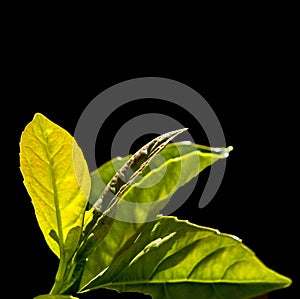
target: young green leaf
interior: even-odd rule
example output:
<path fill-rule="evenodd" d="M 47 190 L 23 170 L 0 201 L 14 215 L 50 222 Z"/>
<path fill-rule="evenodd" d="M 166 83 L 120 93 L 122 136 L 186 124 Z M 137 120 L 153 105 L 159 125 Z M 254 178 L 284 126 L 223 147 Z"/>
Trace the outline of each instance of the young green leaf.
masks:
<path fill-rule="evenodd" d="M 79 147 L 73 137 L 66 131 L 38 112 L 22 133 L 20 145 L 20 168 L 23 175 L 25 186 L 31 198 L 34 207 L 37 220 L 47 243 L 53 252 L 59 257 L 66 256 L 70 257 L 75 250 L 80 236 L 84 213 L 90 189 L 90 177 L 87 164 Z"/>
<path fill-rule="evenodd" d="M 137 178 L 149 164 L 157 155 L 158 153 L 162 151 L 171 140 L 188 129 L 184 128 L 166 133 L 159 136 L 150 141 L 128 159 L 125 163 L 110 180 L 104 188 L 98 199 L 97 198 L 93 206 L 93 215 L 90 222 L 85 227 L 79 250 L 78 257 L 82 258 L 89 255 L 96 247 L 99 242 L 105 237 L 114 221 L 115 217 L 116 206 L 124 192 L 134 183 Z"/>
<path fill-rule="evenodd" d="M 185 299 L 188 294 L 191 298 L 232 299 L 250 298 L 281 288 L 289 286 L 292 280 L 279 274 L 265 266 L 250 249 L 245 246 L 237 237 L 221 233 L 217 230 L 195 225 L 185 221 L 180 221 L 173 217 L 163 217 L 157 221 L 147 223 L 132 245 L 125 251 L 114 259 L 111 264 L 86 285 L 82 288 L 82 292 L 101 287 L 116 290 L 120 292 L 133 291 L 149 294 L 155 299 L 169 298 L 176 299 Z"/>
<path fill-rule="evenodd" d="M 179 143 L 170 144 L 157 156 L 152 161 L 149 167 L 145 169 L 137 183 L 130 186 L 124 194 L 123 198 L 133 202 L 136 201 L 147 202 L 151 204 L 139 206 L 131 205 L 129 212 L 124 208 L 127 203 L 121 199 L 116 209 L 116 215 L 124 215 L 125 211 L 129 217 L 128 221 L 134 220 L 138 217 L 147 219 L 147 213 L 157 214 L 162 207 L 167 203 L 171 196 L 178 188 L 188 182 L 206 167 L 220 159 L 226 158 L 231 149 L 219 148 L 210 148 L 186 142 L 177 142 Z M 112 261 L 121 251 L 130 246 L 133 241 L 135 236 L 139 233 L 143 225 L 140 221 L 134 221 L 128 222 L 115 220 L 110 229 L 107 235 L 95 249 L 95 252 L 89 256 L 82 279 L 82 284 L 86 283 L 109 265 Z M 112 175 L 112 162 L 103 167 L 99 167 L 99 176 L 105 176 L 106 171 Z M 145 184 L 151 187 L 145 188 Z M 140 213 L 137 216 L 133 213 Z"/>
<path fill-rule="evenodd" d="M 219 160 L 227 157 L 233 147 L 223 148 L 209 148 L 187 142 L 181 142 L 170 145 L 167 151 L 154 159 L 151 167 L 139 181 L 129 187 L 123 195 L 123 200 L 119 202 L 115 218 L 129 222 L 138 222 L 143 223 L 155 218 L 156 215 L 169 203 L 172 196 L 177 190 L 195 177 L 207 167 Z"/>
<path fill-rule="evenodd" d="M 188 129 L 184 128 L 166 133 L 159 136 L 150 141 L 129 158 L 127 162 L 120 168 L 114 176 L 108 183 L 97 201 L 93 205 L 96 211 L 100 211 L 103 212 L 103 204 L 105 207 L 105 214 L 117 202 L 119 197 L 133 184 L 138 176 L 141 175 L 144 170 L 157 155 L 160 152 L 165 148 L 170 141 L 183 132 Z"/>
<path fill-rule="evenodd" d="M 88 209 L 90 209 L 95 203 L 103 192 L 106 186 L 109 182 L 128 160 L 129 160 L 130 156 L 126 156 L 128 157 L 117 157 L 105 163 L 91 173 L 91 190 L 89 198 L 89 204 Z"/>

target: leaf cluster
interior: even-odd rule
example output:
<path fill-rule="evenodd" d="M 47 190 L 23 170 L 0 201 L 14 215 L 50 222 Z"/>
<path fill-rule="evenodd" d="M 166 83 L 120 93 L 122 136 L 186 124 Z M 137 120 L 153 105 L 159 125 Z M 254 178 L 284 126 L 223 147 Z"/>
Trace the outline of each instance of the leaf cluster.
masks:
<path fill-rule="evenodd" d="M 169 132 L 154 139 L 140 149 L 137 153 L 123 158 L 117 157 L 90 173 L 83 154 L 75 139 L 65 130 L 38 112 L 22 133 L 20 145 L 20 166 L 26 188 L 31 198 L 37 220 L 48 246 L 59 259 L 59 264 L 53 287 L 49 294 L 37 296 L 36 299 L 55 299 L 74 298 L 82 293 L 101 288 L 111 289 L 120 292 L 140 292 L 158 299 L 165 298 L 184 299 L 187 295 L 191 298 L 232 299 L 249 298 L 291 285 L 291 280 L 264 265 L 248 247 L 238 238 L 232 235 L 221 233 L 217 230 L 200 226 L 173 217 L 160 215 L 161 211 L 172 199 L 172 195 L 207 167 L 219 160 L 227 157 L 232 148 L 212 148 L 186 142 L 169 143 L 174 138 L 186 129 Z"/>

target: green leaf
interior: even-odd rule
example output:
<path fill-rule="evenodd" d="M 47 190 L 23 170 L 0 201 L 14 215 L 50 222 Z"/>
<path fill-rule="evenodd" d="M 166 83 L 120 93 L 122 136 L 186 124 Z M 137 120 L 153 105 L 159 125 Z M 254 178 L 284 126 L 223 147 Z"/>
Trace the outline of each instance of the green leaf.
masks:
<path fill-rule="evenodd" d="M 128 157 L 117 157 L 105 163 L 91 173 L 91 190 L 89 198 L 89 205 L 93 205 L 103 192 L 105 188 L 105 187 L 116 173 L 116 172 L 120 170 L 123 165 L 127 162 L 130 157 L 131 156 L 126 156 Z"/>
<path fill-rule="evenodd" d="M 105 214 L 107 214 L 109 209 L 114 206 L 123 193 L 135 182 L 138 176 L 142 174 L 145 169 L 150 163 L 167 145 L 171 140 L 183 132 L 187 130 L 186 128 L 165 133 L 155 138 L 146 144 L 130 157 L 126 163 L 120 168 L 114 176 L 108 183 L 100 196 L 97 201 L 93 205 L 96 211 L 103 212 L 103 208 L 105 210 Z"/>
<path fill-rule="evenodd" d="M 152 295 L 154 299 L 170 298 L 175 299 L 186 299 L 187 293 L 190 298 L 233 299 L 250 298 L 281 288 L 287 287 L 292 283 L 290 279 L 272 270 L 262 263 L 251 250 L 247 247 L 235 236 L 221 233 L 217 230 L 192 224 L 187 221 L 180 221 L 173 217 L 163 217 L 156 221 L 147 223 L 133 244 L 115 259 L 108 268 L 107 268 L 84 287 L 81 291 L 87 291 L 101 287 L 116 290 L 120 292 L 134 291 Z"/>
<path fill-rule="evenodd" d="M 185 128 L 165 133 L 159 136 L 150 141 L 129 158 L 110 180 L 107 184 L 103 183 L 104 187 L 98 184 L 102 180 L 98 171 L 99 178 L 98 183 L 94 179 L 94 186 L 98 187 L 102 192 L 93 204 L 93 213 L 91 219 L 91 215 L 86 213 L 91 220 L 86 222 L 78 252 L 79 259 L 84 259 L 93 251 L 94 251 L 98 243 L 100 243 L 109 231 L 115 219 L 116 206 L 124 192 L 131 186 L 150 163 L 166 146 L 171 140 L 188 129 Z"/>
<path fill-rule="evenodd" d="M 86 230 L 88 224 L 93 220 L 93 216 L 94 212 L 93 206 L 103 192 L 106 186 L 116 173 L 128 160 L 131 157 L 129 156 L 125 157 L 117 157 L 105 163 L 95 170 L 90 174 L 91 178 L 91 189 L 89 197 L 89 202 L 87 205 L 86 211 L 84 217 L 84 223 L 83 230 Z"/>
<path fill-rule="evenodd" d="M 231 149 L 219 148 L 211 148 L 198 145 L 187 142 L 178 142 L 180 143 L 169 144 L 159 155 L 155 157 L 141 175 L 137 183 L 128 188 L 124 195 L 124 199 L 134 201 L 136 196 L 137 200 L 157 203 L 157 205 L 150 206 L 153 210 L 143 210 L 138 207 L 131 207 L 131 220 L 136 216 L 132 212 L 140 212 L 139 217 L 147 218 L 147 212 L 155 213 L 166 204 L 172 194 L 181 186 L 189 181 L 206 167 L 218 160 L 226 157 Z M 94 253 L 89 256 L 82 279 L 81 285 L 85 284 L 109 265 L 116 256 L 121 252 L 130 246 L 136 236 L 143 227 L 143 223 L 127 222 L 115 220 L 110 229 L 107 235 L 97 247 Z M 110 176 L 114 174 L 111 165 L 114 162 L 109 162 L 105 167 L 99 167 L 99 176 L 104 177 L 107 170 L 109 170 Z M 123 200 L 118 203 L 117 209 L 117 213 L 124 207 Z M 138 189 L 143 184 L 148 184 L 152 187 Z M 158 183 L 159 186 L 151 184 L 153 182 Z"/>
<path fill-rule="evenodd" d="M 123 196 L 123 200 L 119 202 L 115 218 L 127 222 L 137 222 L 141 223 L 155 219 L 156 215 L 169 203 L 171 197 L 177 190 L 195 177 L 208 166 L 219 160 L 227 157 L 233 147 L 223 148 L 210 148 L 187 142 L 179 142 L 171 145 L 158 156 L 153 159 L 153 162 L 140 180 L 128 188 Z"/>
<path fill-rule="evenodd" d="M 24 181 L 25 186 L 31 198 L 34 207 L 37 220 L 47 243 L 51 249 L 58 257 L 69 256 L 73 253 L 75 249 L 80 236 L 84 214 L 90 189 L 90 177 L 87 165 L 80 148 L 70 134 L 62 128 L 51 121 L 38 112 L 22 133 L 20 145 L 20 166 Z"/>

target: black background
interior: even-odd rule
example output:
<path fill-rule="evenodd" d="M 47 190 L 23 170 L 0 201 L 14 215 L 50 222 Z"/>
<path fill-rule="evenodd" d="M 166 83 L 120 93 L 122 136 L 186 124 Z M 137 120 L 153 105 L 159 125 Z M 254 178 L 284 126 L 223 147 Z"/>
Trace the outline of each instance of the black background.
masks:
<path fill-rule="evenodd" d="M 197 207 L 207 173 L 200 174 L 199 184 L 189 201 L 173 214 L 177 217 L 239 236 L 267 266 L 293 279 L 292 287 L 271 293 L 268 298 L 294 298 L 299 289 L 299 275 L 296 271 L 296 212 L 295 203 L 299 196 L 296 190 L 296 166 L 298 151 L 296 142 L 299 135 L 296 131 L 296 114 L 295 101 L 298 96 L 295 92 L 296 79 L 293 74 L 294 62 L 291 52 L 293 48 L 293 38 L 280 31 L 280 26 L 259 28 L 245 27 L 236 31 L 237 25 L 227 28 L 219 27 L 209 35 L 203 31 L 188 37 L 182 32 L 180 40 L 175 33 L 171 45 L 168 40 L 171 29 L 166 31 L 166 39 L 164 44 L 149 35 L 134 47 L 128 49 L 127 35 L 112 38 L 117 44 L 109 48 L 110 42 L 102 37 L 100 32 L 89 40 L 84 33 L 64 31 L 59 37 L 49 31 L 38 32 L 35 25 L 24 31 L 18 36 L 20 48 L 14 52 L 13 80 L 14 84 L 11 94 L 16 131 L 15 148 L 16 173 L 15 200 L 9 204 L 13 208 L 18 234 L 13 236 L 14 272 L 20 279 L 14 293 L 26 298 L 49 292 L 54 280 L 58 261 L 45 243 L 36 221 L 30 199 L 22 183 L 22 177 L 19 170 L 19 138 L 26 124 L 32 120 L 34 113 L 40 112 L 73 134 L 78 118 L 88 103 L 103 90 L 125 80 L 150 76 L 173 79 L 192 87 L 205 98 L 217 115 L 223 128 L 227 144 L 235 147 L 227 161 L 226 173 L 221 186 L 211 203 L 202 210 Z M 126 107 L 113 115 L 119 120 L 109 122 L 111 131 L 101 131 L 98 137 L 100 154 L 96 157 L 99 164 L 109 159 L 110 144 L 105 142 L 112 138 L 111 134 L 129 119 Z M 118 294 L 104 289 L 80 296 L 80 298 L 147 298 L 139 294 Z M 207 143 L 200 128 L 198 136 L 192 136 L 201 143 Z M 166 113 L 168 106 L 157 106 L 154 111 Z M 178 120 L 184 123 L 189 121 L 178 112 Z M 137 108 L 136 116 L 141 113 Z"/>

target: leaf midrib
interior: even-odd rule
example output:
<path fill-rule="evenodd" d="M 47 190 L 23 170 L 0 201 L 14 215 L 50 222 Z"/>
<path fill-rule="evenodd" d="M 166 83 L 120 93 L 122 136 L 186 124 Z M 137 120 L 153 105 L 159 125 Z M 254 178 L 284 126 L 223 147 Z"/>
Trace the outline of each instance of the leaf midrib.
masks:
<path fill-rule="evenodd" d="M 63 236 L 62 223 L 62 219 L 60 211 L 60 207 L 58 197 L 58 191 L 55 178 L 55 175 L 53 171 L 54 164 L 53 159 L 49 150 L 49 143 L 48 136 L 45 132 L 41 124 L 40 119 L 38 123 L 42 134 L 44 143 L 43 143 L 46 154 L 49 164 L 50 173 L 51 177 L 51 181 L 53 189 L 53 197 L 54 201 L 56 218 L 57 222 L 57 227 L 59 243 L 60 252 L 60 256 L 61 260 L 64 254 L 63 245 Z"/>
<path fill-rule="evenodd" d="M 102 288 L 113 286 L 136 285 L 151 284 L 155 285 L 156 284 L 167 284 L 165 283 L 172 284 L 180 283 L 193 284 L 197 284 L 201 283 L 206 284 L 219 284 L 217 283 L 224 284 L 260 284 L 258 283 L 267 284 L 273 284 L 284 285 L 286 284 L 281 282 L 275 281 L 266 281 L 261 279 L 259 280 L 221 280 L 223 279 L 215 280 L 198 280 L 182 279 L 178 279 L 176 280 L 169 281 L 165 280 L 151 280 L 153 281 L 147 280 L 133 281 L 113 282 L 107 283 L 97 286 L 97 288 L 101 287 Z M 81 293 L 89 291 L 91 289 L 86 289 Z"/>

